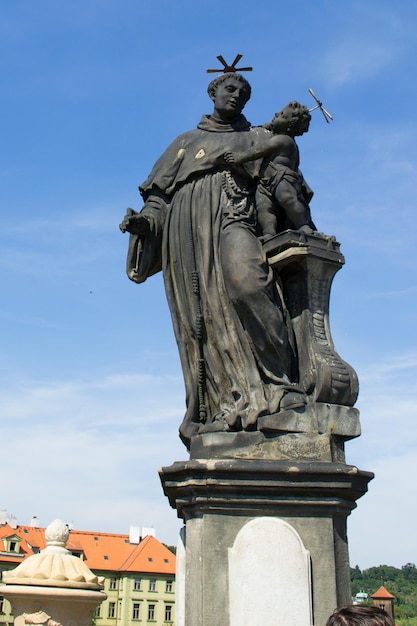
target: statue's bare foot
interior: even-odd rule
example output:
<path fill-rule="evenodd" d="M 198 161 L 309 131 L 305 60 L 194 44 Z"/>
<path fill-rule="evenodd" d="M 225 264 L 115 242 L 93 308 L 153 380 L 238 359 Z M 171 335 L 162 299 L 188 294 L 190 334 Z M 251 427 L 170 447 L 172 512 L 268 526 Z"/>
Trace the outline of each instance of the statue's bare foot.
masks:
<path fill-rule="evenodd" d="M 223 417 L 218 417 L 212 422 L 207 424 L 203 424 L 198 430 L 198 434 L 202 434 L 216 432 L 225 432 L 229 430 L 229 426 Z"/>
<path fill-rule="evenodd" d="M 307 403 L 306 397 L 303 393 L 296 391 L 287 391 L 283 397 L 280 402 L 280 411 L 289 410 L 299 409 L 304 407 Z"/>

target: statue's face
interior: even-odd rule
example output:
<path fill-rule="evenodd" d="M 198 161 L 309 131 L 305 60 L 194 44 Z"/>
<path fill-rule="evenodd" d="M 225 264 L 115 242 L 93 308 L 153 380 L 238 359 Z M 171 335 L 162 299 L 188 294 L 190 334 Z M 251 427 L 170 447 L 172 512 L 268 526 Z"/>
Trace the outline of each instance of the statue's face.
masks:
<path fill-rule="evenodd" d="M 218 85 L 214 98 L 214 109 L 221 118 L 230 119 L 235 117 L 240 114 L 244 107 L 247 99 L 247 95 L 244 83 L 240 81 L 232 76 Z"/>
<path fill-rule="evenodd" d="M 304 116 L 300 116 L 298 122 L 295 126 L 294 133 L 295 135 L 299 136 L 303 134 L 309 130 L 310 120 Z"/>
<path fill-rule="evenodd" d="M 276 114 L 273 120 L 273 124 L 274 132 L 280 133 L 286 131 L 286 125 L 288 126 L 287 130 L 290 130 L 291 134 L 295 136 L 300 136 L 309 130 L 310 119 L 300 111 L 295 111 L 292 109 L 285 109 L 281 112 Z M 283 115 L 284 111 L 288 115 Z"/>

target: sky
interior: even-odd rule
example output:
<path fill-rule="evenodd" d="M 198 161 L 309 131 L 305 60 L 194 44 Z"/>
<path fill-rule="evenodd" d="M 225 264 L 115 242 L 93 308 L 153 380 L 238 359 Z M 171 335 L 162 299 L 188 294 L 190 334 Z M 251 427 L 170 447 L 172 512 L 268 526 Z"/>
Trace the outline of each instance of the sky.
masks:
<path fill-rule="evenodd" d="M 291 99 L 315 106 L 307 88 L 311 87 L 335 119 L 329 126 L 318 111 L 314 112 L 309 132 L 299 139 L 302 172 L 315 193 L 310 209 L 319 230 L 340 240 L 346 263 L 333 281 L 329 322 L 338 353 L 356 369 L 359 377 L 362 436 L 346 444 L 347 462 L 376 475 L 348 520 L 351 565 L 362 569 L 382 563 L 398 567 L 417 560 L 415 479 L 417 475 L 417 313 L 416 230 L 417 130 L 417 4 L 412 0 L 346 0 L 228 2 L 189 0 L 143 2 L 139 0 L 0 0 L 1 149 L 0 154 L 0 269 L 2 280 L 0 307 L 0 404 L 1 476 L 0 507 L 26 525 L 35 514 L 45 526 L 58 516 L 81 530 L 128 533 L 130 525 L 154 527 L 161 542 L 175 544 L 181 522 L 163 494 L 157 469 L 188 457 L 177 433 L 184 411 L 184 389 L 176 344 L 160 274 L 137 287 L 124 274 L 128 238 L 117 229 L 127 207 L 142 208 L 137 186 L 146 178 L 157 158 L 177 135 L 195 127 L 203 113 L 211 113 L 206 69 L 218 67 L 217 54 L 230 61 L 241 52 L 243 65 L 251 65 L 252 97 L 244 112 L 253 125 L 265 123 Z"/>

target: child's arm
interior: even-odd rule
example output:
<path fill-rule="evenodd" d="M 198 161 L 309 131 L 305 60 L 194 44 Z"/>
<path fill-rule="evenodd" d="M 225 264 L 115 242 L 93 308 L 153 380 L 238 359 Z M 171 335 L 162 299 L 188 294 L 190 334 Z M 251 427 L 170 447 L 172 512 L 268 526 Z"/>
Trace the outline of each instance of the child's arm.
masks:
<path fill-rule="evenodd" d="M 245 151 L 239 152 L 225 152 L 223 156 L 226 163 L 240 164 L 267 157 L 279 151 L 279 150 L 283 143 L 282 136 L 276 135 L 267 139 L 260 145 L 254 146 Z"/>

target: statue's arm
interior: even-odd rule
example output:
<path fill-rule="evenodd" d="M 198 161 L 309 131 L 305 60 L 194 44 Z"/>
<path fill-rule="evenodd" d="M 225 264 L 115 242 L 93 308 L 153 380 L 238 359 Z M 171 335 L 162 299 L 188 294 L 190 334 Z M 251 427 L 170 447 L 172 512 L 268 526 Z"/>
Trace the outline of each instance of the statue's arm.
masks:
<path fill-rule="evenodd" d="M 128 277 L 136 283 L 144 282 L 147 278 L 161 270 L 161 263 L 162 235 L 168 208 L 168 199 L 161 193 L 155 191 L 146 198 L 145 204 L 141 211 L 137 212 L 129 208 L 120 226 L 121 232 L 130 232 L 126 269 Z"/>
<path fill-rule="evenodd" d="M 127 209 L 126 214 L 119 226 L 122 233 L 129 232 L 130 234 L 137 235 L 141 237 L 146 237 L 151 230 L 155 231 L 163 228 L 168 210 L 169 200 L 165 194 L 157 189 L 154 189 L 145 196 L 145 203 L 141 211 L 138 212 L 130 208 Z"/>
<path fill-rule="evenodd" d="M 282 150 L 285 143 L 283 136 L 279 135 L 274 135 L 274 136 L 266 138 L 260 143 L 254 145 L 244 151 L 236 152 L 229 151 L 224 153 L 224 159 L 227 163 L 242 164 L 247 162 L 265 158 L 278 153 Z"/>

